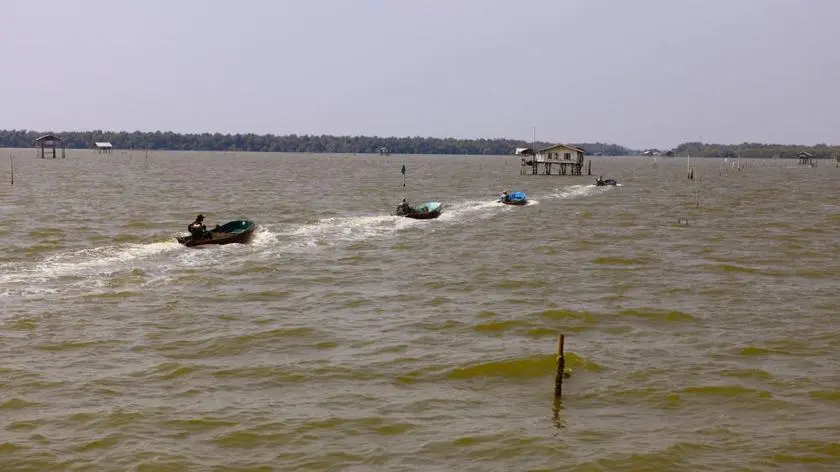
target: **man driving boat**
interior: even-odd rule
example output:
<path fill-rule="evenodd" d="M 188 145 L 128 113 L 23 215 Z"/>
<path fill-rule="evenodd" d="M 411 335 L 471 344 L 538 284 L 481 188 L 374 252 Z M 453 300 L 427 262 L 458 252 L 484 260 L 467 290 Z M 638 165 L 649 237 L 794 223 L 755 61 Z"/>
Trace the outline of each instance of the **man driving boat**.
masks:
<path fill-rule="evenodd" d="M 411 208 L 407 202 L 406 198 L 403 198 L 401 202 L 398 206 L 396 210 L 396 214 L 398 215 L 407 214 L 411 212 Z"/>
<path fill-rule="evenodd" d="M 204 239 L 212 237 L 209 231 L 208 232 L 204 223 L 204 215 L 200 214 L 196 217 L 195 221 L 188 225 L 188 230 L 192 236 L 194 240 Z"/>

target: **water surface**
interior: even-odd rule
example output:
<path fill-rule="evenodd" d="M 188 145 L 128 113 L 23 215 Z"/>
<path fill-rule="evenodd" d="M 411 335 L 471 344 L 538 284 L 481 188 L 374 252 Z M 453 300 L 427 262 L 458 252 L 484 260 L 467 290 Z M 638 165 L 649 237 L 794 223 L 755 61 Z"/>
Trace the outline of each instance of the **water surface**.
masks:
<path fill-rule="evenodd" d="M 740 171 L 722 160 L 695 159 L 695 182 L 686 180 L 686 159 L 595 158 L 591 177 L 521 175 L 516 157 L 331 155 L 168 152 L 116 152 L 109 156 L 73 150 L 65 160 L 35 160 L 33 150 L 1 150 L 0 163 L 15 153 L 15 186 L 8 186 L 8 163 L 0 167 L 0 360 L 0 466 L 5 470 L 565 470 L 569 471 L 836 470 L 840 465 L 840 336 L 835 328 L 840 284 L 840 206 L 835 198 L 840 169 L 798 167 L 794 161 L 744 160 Z M 196 249 L 179 246 L 174 239 L 200 211 L 211 225 L 239 218 L 251 218 L 260 226 L 252 244 Z M 438 220 L 416 221 L 388 215 L 404 195 L 411 200 L 438 200 L 446 208 Z M 552 400 L 555 337 L 566 333 L 567 365 L 573 369 L 559 409 Z M 533 201 L 526 207 L 501 206 L 492 201 L 504 189 L 525 191 Z M 620 187 L 591 186 L 597 174 L 618 179 Z M 399 170 L 407 166 L 406 187 Z"/>

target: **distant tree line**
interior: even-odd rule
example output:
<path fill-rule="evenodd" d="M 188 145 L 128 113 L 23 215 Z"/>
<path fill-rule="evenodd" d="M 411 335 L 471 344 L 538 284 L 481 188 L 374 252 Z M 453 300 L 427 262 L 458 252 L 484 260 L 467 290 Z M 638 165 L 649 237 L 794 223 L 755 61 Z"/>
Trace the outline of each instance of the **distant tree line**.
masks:
<path fill-rule="evenodd" d="M 829 146 L 825 144 L 818 144 L 814 146 L 783 145 L 779 144 L 747 143 L 729 145 L 700 143 L 702 142 L 690 142 L 681 144 L 672 150 L 675 155 L 680 156 L 735 158 L 739 157 L 746 158 L 796 158 L 800 152 L 807 152 L 820 159 L 840 157 L 840 146 Z"/>
<path fill-rule="evenodd" d="M 467 139 L 420 137 L 382 137 L 360 136 L 241 134 L 202 133 L 184 134 L 169 132 L 115 132 L 95 130 L 91 131 L 74 131 L 53 133 L 60 137 L 68 149 L 83 149 L 94 148 L 94 143 L 104 141 L 112 143 L 115 149 L 269 152 L 337 153 L 377 153 L 383 150 L 395 154 L 510 155 L 518 148 L 535 146 L 537 150 L 556 143 L 541 142 L 531 143 L 523 140 L 501 139 Z M 661 154 L 698 157 L 793 158 L 801 151 L 805 151 L 817 158 L 833 158 L 840 155 L 840 146 L 830 146 L 823 144 L 808 146 L 750 143 L 728 145 L 687 142 Z M 29 130 L 0 130 L 0 147 L 33 148 L 36 137 L 48 133 Z M 624 156 L 642 153 L 617 144 L 597 143 L 565 143 L 583 148 L 587 155 Z"/>
<path fill-rule="evenodd" d="M 94 142 L 108 141 L 117 149 L 272 152 L 337 153 L 377 153 L 383 150 L 397 154 L 506 155 L 513 154 L 516 147 L 531 147 L 532 143 L 521 140 L 503 139 L 468 139 L 417 137 L 376 137 L 362 136 L 290 135 L 225 134 L 217 133 L 183 134 L 168 132 L 110 132 L 101 130 L 52 133 L 62 139 L 67 149 L 83 149 L 94 148 Z M 11 147 L 20 148 L 33 147 L 36 138 L 47 133 L 28 130 L 0 130 L 0 147 Z M 620 145 L 596 143 L 580 143 L 575 145 L 583 148 L 587 154 L 601 153 L 605 155 L 630 155 L 632 151 Z M 536 142 L 536 149 L 546 147 L 556 143 Z"/>

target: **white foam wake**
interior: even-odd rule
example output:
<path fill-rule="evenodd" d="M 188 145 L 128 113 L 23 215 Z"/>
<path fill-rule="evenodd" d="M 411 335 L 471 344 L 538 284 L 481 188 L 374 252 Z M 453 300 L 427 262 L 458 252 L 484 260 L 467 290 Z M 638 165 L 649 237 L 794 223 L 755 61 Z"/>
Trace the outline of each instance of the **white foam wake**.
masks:
<path fill-rule="evenodd" d="M 438 220 L 445 221 L 462 221 L 466 219 L 490 217 L 497 212 L 504 210 L 507 206 L 494 200 L 473 200 L 471 201 L 465 201 L 444 205 L 443 211 Z"/>
<path fill-rule="evenodd" d="M 39 263 L 11 264 L 4 268 L 0 277 L 0 283 L 8 283 L 35 282 L 64 277 L 99 275 L 112 273 L 123 270 L 133 262 L 178 249 L 180 246 L 176 241 L 141 244 L 129 244 L 101 247 L 67 252 L 48 257 Z"/>
<path fill-rule="evenodd" d="M 286 225 L 277 224 L 269 225 L 255 235 L 251 245 L 272 252 L 302 250 L 333 246 L 390 237 L 402 230 L 433 227 L 442 223 L 455 223 L 471 219 L 491 216 L 497 212 L 503 210 L 506 206 L 491 200 L 485 201 L 465 201 L 454 203 L 444 203 L 441 216 L 431 220 L 418 220 L 384 214 L 323 218 L 313 223 Z"/>
<path fill-rule="evenodd" d="M 586 185 L 574 185 L 561 189 L 555 189 L 554 193 L 549 196 L 552 198 L 568 199 L 584 197 L 593 195 L 599 192 L 606 187 L 599 187 L 593 184 Z"/>
<path fill-rule="evenodd" d="M 309 248 L 334 245 L 338 243 L 351 243 L 373 238 L 386 236 L 414 224 L 414 220 L 388 215 L 372 215 L 366 216 L 331 217 L 321 219 L 314 223 L 294 225 L 272 229 L 277 232 L 272 245 L 284 245 L 290 248 Z"/>

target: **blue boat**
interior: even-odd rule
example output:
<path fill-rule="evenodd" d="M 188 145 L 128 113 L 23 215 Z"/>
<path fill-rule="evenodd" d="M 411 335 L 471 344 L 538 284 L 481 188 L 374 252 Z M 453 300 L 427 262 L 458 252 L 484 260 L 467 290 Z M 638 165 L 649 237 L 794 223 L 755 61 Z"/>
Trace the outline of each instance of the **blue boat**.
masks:
<path fill-rule="evenodd" d="M 527 196 L 524 192 L 516 191 L 507 195 L 508 198 L 500 197 L 498 201 L 505 204 L 510 205 L 525 205 L 528 203 Z"/>

